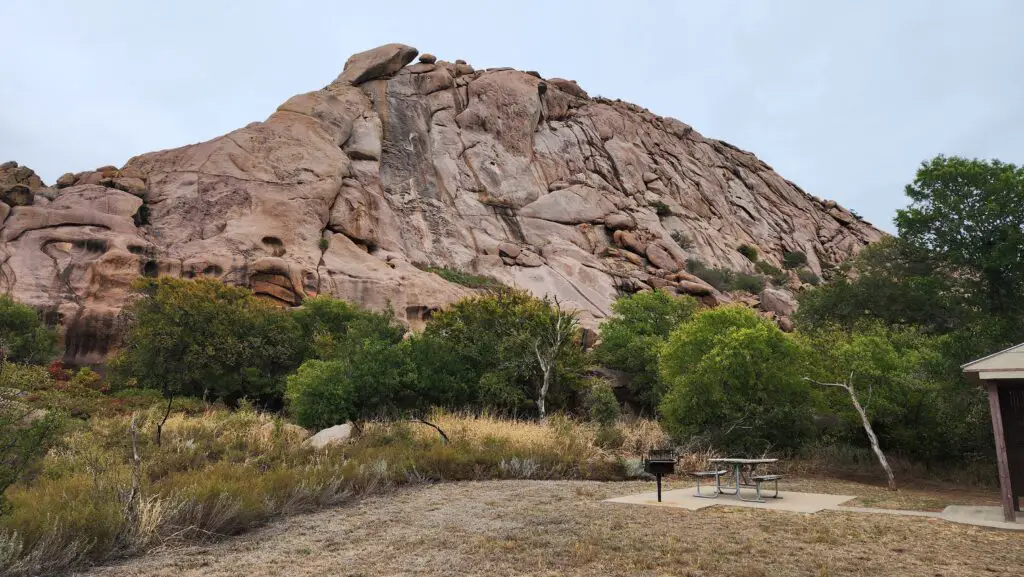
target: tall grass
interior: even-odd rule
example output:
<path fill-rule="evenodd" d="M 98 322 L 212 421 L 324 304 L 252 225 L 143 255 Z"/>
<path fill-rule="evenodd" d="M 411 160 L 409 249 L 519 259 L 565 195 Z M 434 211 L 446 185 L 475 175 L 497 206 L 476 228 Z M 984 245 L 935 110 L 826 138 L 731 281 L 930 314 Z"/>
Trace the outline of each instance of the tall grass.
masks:
<path fill-rule="evenodd" d="M 447 432 L 452 442 L 444 444 L 433 429 L 414 423 L 369 423 L 355 441 L 315 451 L 302 443 L 309 433 L 277 418 L 250 410 L 210 410 L 199 415 L 173 414 L 165 424 L 161 448 L 153 443 L 154 428 L 163 415 L 156 408 L 138 415 L 136 441 L 141 463 L 133 468 L 130 416 L 97 417 L 68 435 L 61 446 L 46 456 L 37 477 L 7 489 L 10 513 L 0 518 L 0 575 L 51 573 L 141 552 L 156 545 L 210 540 L 243 532 L 276 517 L 330 506 L 408 483 L 459 480 L 506 479 L 573 479 L 618 480 L 637 473 L 636 460 L 626 458 L 666 441 L 656 424 L 646 421 L 618 425 L 622 442 L 616 449 L 596 445 L 597 427 L 555 415 L 545 424 L 488 417 L 440 413 L 431 418 Z"/>

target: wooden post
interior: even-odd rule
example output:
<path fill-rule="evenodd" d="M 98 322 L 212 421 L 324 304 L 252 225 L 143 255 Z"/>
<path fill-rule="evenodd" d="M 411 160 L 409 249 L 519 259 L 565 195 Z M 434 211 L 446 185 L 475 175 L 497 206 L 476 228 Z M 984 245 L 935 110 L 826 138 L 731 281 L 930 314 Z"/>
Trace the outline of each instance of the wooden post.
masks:
<path fill-rule="evenodd" d="M 1000 485 L 1004 518 L 1008 522 L 1016 522 L 1015 510 L 1016 499 L 1013 495 L 1010 476 L 999 397 L 998 387 L 996 383 L 987 382 L 986 385 L 988 390 L 989 404 L 994 435 Z"/>

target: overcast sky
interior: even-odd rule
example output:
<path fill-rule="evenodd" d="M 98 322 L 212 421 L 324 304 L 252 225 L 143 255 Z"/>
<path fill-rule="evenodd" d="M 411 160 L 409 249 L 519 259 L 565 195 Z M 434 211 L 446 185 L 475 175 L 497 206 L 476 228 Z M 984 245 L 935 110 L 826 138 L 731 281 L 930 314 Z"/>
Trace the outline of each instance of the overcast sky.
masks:
<path fill-rule="evenodd" d="M 123 163 L 135 154 L 206 140 L 267 116 L 290 95 L 317 89 L 333 80 L 350 54 L 390 42 L 402 42 L 450 61 L 461 57 L 477 68 L 508 66 L 576 80 L 591 94 L 627 100 L 688 123 L 706 136 L 722 139 L 754 153 L 810 193 L 839 201 L 889 231 L 894 211 L 906 203 L 902 191 L 921 161 L 938 154 L 993 158 L 1020 164 L 1024 159 L 1024 1 L 744 2 L 526 2 L 461 2 L 221 1 L 90 1 L 0 0 L 4 37 L 0 55 L 0 162 L 11 158 L 35 169 L 50 184 L 61 174 Z"/>

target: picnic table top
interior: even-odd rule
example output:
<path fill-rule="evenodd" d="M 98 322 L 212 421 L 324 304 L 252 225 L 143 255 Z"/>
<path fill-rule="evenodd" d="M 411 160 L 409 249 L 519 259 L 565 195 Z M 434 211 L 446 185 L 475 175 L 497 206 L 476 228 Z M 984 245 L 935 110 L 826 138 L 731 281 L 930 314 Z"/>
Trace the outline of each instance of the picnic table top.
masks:
<path fill-rule="evenodd" d="M 712 462 L 730 464 L 760 464 L 773 463 L 779 460 L 776 458 L 733 458 L 715 458 L 708 460 Z"/>

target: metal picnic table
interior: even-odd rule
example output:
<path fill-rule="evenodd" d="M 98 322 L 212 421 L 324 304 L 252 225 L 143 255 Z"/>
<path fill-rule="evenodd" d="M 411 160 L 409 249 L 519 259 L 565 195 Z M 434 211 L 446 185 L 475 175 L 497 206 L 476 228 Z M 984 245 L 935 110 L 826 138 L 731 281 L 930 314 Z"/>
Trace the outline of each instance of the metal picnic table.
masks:
<path fill-rule="evenodd" d="M 743 468 L 748 468 L 750 474 L 753 475 L 754 470 L 758 465 L 774 463 L 779 460 L 776 458 L 713 458 L 710 462 L 732 467 L 735 478 L 735 484 L 733 488 L 733 492 L 726 494 L 734 494 L 742 500 L 745 500 L 740 493 L 740 487 L 758 487 L 758 496 L 757 500 L 760 500 L 760 489 L 758 483 L 752 483 L 743 479 Z M 780 498 L 776 486 L 776 498 Z M 723 492 L 720 486 L 717 491 Z"/>

